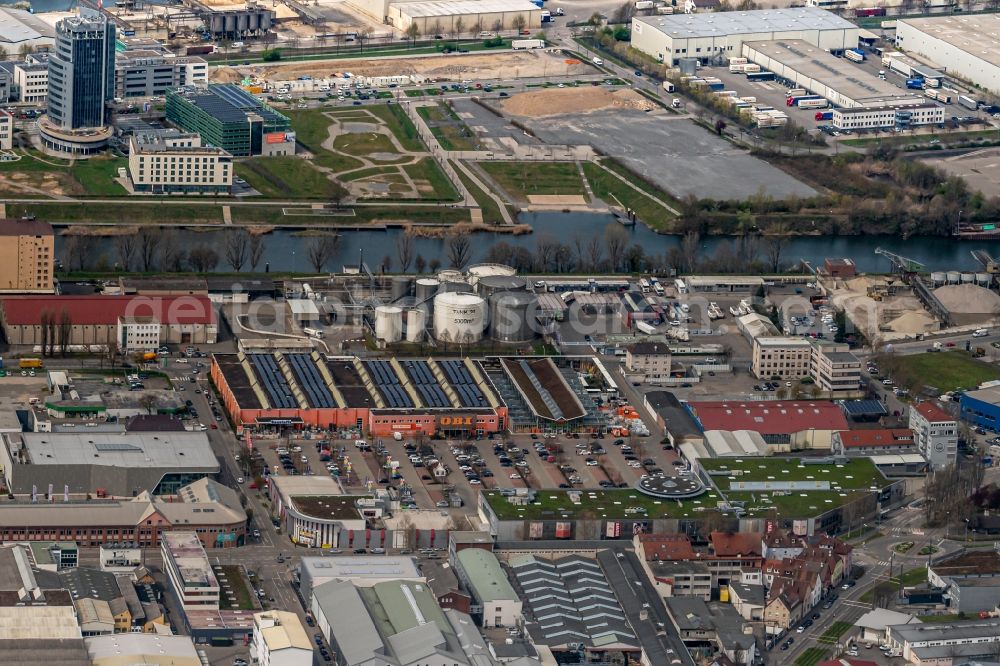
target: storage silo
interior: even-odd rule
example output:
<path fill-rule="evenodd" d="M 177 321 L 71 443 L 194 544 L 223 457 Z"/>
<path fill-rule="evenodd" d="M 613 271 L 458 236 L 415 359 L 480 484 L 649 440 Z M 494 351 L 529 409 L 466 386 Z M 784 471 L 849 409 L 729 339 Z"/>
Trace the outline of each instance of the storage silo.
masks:
<path fill-rule="evenodd" d="M 479 278 L 476 284 L 476 292 L 485 299 L 489 300 L 490 296 L 496 293 L 507 291 L 527 291 L 528 282 L 525 278 L 516 276 L 506 276 L 492 275 Z"/>
<path fill-rule="evenodd" d="M 228 33 L 235 33 L 237 26 L 237 19 L 236 15 L 232 13 L 227 13 L 229 14 L 225 14 L 225 31 Z"/>
<path fill-rule="evenodd" d="M 400 307 L 388 305 L 383 305 L 375 308 L 375 337 L 388 343 L 399 342 L 402 338 L 402 315 L 403 311 Z"/>
<path fill-rule="evenodd" d="M 992 277 L 991 274 L 984 272 L 976 273 L 976 283 L 981 286 L 989 286 Z"/>
<path fill-rule="evenodd" d="M 961 284 L 969 284 L 973 283 L 975 279 L 975 275 L 972 273 L 961 273 Z"/>
<path fill-rule="evenodd" d="M 960 272 L 956 271 L 948 271 L 946 276 L 948 284 L 959 284 L 961 276 Z"/>
<path fill-rule="evenodd" d="M 242 12 L 237 15 L 237 31 L 240 36 L 242 36 L 246 34 L 250 28 L 250 14 L 247 12 Z"/>
<path fill-rule="evenodd" d="M 476 285 L 479 280 L 485 277 L 492 276 L 504 276 L 508 277 L 516 275 L 516 269 L 506 265 L 498 264 L 484 263 L 471 266 L 467 269 L 468 280 L 472 285 Z"/>
<path fill-rule="evenodd" d="M 225 29 L 225 17 L 220 14 L 210 14 L 210 32 L 213 34 L 221 34 Z"/>
<path fill-rule="evenodd" d="M 438 272 L 437 279 L 442 282 L 466 282 L 466 277 L 461 271 L 453 269 L 446 269 Z"/>
<path fill-rule="evenodd" d="M 406 311 L 406 340 L 409 342 L 418 342 L 422 340 L 426 327 L 426 311 L 418 308 Z"/>
<path fill-rule="evenodd" d="M 489 299 L 489 307 L 490 337 L 499 342 L 516 343 L 528 342 L 536 338 L 535 313 L 537 302 L 537 295 L 524 291 L 495 292 Z"/>
<path fill-rule="evenodd" d="M 438 289 L 438 293 L 464 293 L 468 294 L 473 292 L 473 287 L 469 283 L 462 281 L 461 282 L 455 281 L 441 281 Z"/>
<path fill-rule="evenodd" d="M 259 20 L 259 29 L 262 31 L 267 31 L 271 29 L 273 20 L 275 13 L 270 11 L 265 11 L 260 14 Z"/>
<path fill-rule="evenodd" d="M 946 280 L 946 273 L 942 271 L 931 272 L 931 280 L 934 286 L 941 286 L 945 284 Z"/>
<path fill-rule="evenodd" d="M 421 278 L 416 280 L 415 293 L 415 299 L 417 303 L 421 303 L 433 298 L 438 291 L 441 282 L 435 278 Z"/>
<path fill-rule="evenodd" d="M 394 276 L 391 280 L 391 301 L 395 302 L 402 298 L 410 295 L 410 288 L 411 282 L 410 278 L 403 276 Z"/>
<path fill-rule="evenodd" d="M 435 338 L 443 342 L 464 343 L 472 343 L 481 340 L 485 326 L 486 302 L 480 297 L 473 294 L 453 292 L 443 292 L 434 297 L 433 329 Z"/>

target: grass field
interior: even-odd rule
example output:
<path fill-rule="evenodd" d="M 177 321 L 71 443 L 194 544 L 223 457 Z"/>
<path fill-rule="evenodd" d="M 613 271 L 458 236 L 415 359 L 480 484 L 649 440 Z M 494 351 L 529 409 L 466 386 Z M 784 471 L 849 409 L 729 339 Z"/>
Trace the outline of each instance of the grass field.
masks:
<path fill-rule="evenodd" d="M 931 134 L 909 135 L 900 135 L 886 134 L 878 137 L 845 139 L 839 143 L 854 147 L 866 147 L 879 144 L 896 146 L 911 145 L 920 146 L 929 148 L 938 144 L 945 145 L 967 141 L 974 141 L 980 139 L 1000 141 L 1000 130 L 975 130 L 973 131 L 951 132 L 944 132 Z"/>
<path fill-rule="evenodd" d="M 291 120 L 292 128 L 296 131 L 297 141 L 313 153 L 315 163 L 332 170 L 338 172 L 363 166 L 361 161 L 351 157 L 334 153 L 322 147 L 323 142 L 329 138 L 329 128 L 332 122 L 319 108 L 308 110 L 293 110 L 285 111 Z"/>
<path fill-rule="evenodd" d="M 126 190 L 113 180 L 117 175 L 118 168 L 127 166 L 126 158 L 103 155 L 84 160 L 69 161 L 42 155 L 34 151 L 23 151 L 21 160 L 10 162 L 0 162 L 0 178 L 10 178 L 12 183 L 17 183 L 43 190 L 37 194 L 0 182 L 0 193 L 7 193 L 30 197 L 51 194 L 63 194 L 77 196 L 126 196 Z"/>
<path fill-rule="evenodd" d="M 455 167 L 456 172 L 463 183 L 472 195 L 480 207 L 482 211 L 483 220 L 485 224 L 501 224 L 503 221 L 499 205 L 478 186 L 460 169 Z"/>
<path fill-rule="evenodd" d="M 387 135 L 379 133 L 369 133 L 356 133 L 342 134 L 336 137 L 333 143 L 335 149 L 353 156 L 366 156 L 376 152 L 383 153 L 395 153 L 396 149 Z"/>
<path fill-rule="evenodd" d="M 483 170 L 511 195 L 524 199 L 531 195 L 585 195 L 585 190 L 576 164 L 571 162 L 479 162 Z"/>
<path fill-rule="evenodd" d="M 432 199 L 442 201 L 458 201 L 461 197 L 433 157 L 425 157 L 410 165 L 406 165 L 401 168 L 413 179 L 425 181 L 433 188 L 433 194 L 429 196 L 425 193 L 421 193 L 421 198 Z"/>
<path fill-rule="evenodd" d="M 361 107 L 370 111 L 384 122 L 387 127 L 396 137 L 404 149 L 412 151 L 427 151 L 426 147 L 419 138 L 415 125 L 400 108 L 398 104 L 383 104 Z"/>
<path fill-rule="evenodd" d="M 794 662 L 795 666 L 814 666 L 827 658 L 827 650 L 820 648 L 808 648 Z"/>
<path fill-rule="evenodd" d="M 482 491 L 489 504 L 500 519 L 536 519 L 540 518 L 595 519 L 608 518 L 631 519 L 697 516 L 700 508 L 714 508 L 718 498 L 711 492 L 692 500 L 685 500 L 682 507 L 676 501 L 659 500 L 630 489 L 610 490 L 580 490 L 580 504 L 573 504 L 565 490 L 543 490 L 538 492 L 534 503 L 523 506 L 515 506 L 497 491 Z M 645 509 L 637 513 L 632 509 Z"/>
<path fill-rule="evenodd" d="M 747 517 L 765 516 L 774 511 L 782 518 L 787 519 L 813 517 L 852 501 L 861 498 L 865 491 L 848 491 L 843 493 L 834 491 L 810 491 L 808 492 L 793 492 L 782 495 L 770 494 L 766 492 L 726 492 L 727 499 L 732 502 L 741 502 L 745 508 Z"/>
<path fill-rule="evenodd" d="M 309 161 L 291 156 L 276 156 L 274 157 L 258 157 L 236 163 L 236 174 L 246 180 L 248 184 L 267 198 L 282 199 L 321 199 L 330 198 L 339 191 L 341 197 L 345 192 L 343 188 L 314 167 Z"/>
<path fill-rule="evenodd" d="M 216 204 L 195 202 L 178 204 L 151 201 L 133 204 L 96 203 L 92 202 L 54 203 L 48 202 L 7 204 L 7 216 L 16 217 L 32 214 L 47 221 L 60 223 L 73 222 L 99 222 L 125 224 L 162 224 L 167 217 L 173 224 L 194 223 L 216 223 L 221 225 L 223 220 L 221 207 Z"/>
<path fill-rule="evenodd" d="M 972 358 L 970 354 L 964 351 L 954 350 L 949 352 L 926 353 L 893 357 L 890 366 L 882 368 L 883 374 L 888 374 L 897 385 L 901 385 L 913 390 L 929 384 L 944 392 L 961 388 L 973 389 L 983 382 L 1000 379 L 1000 371 L 997 367 Z"/>
<path fill-rule="evenodd" d="M 828 645 L 836 644 L 839 640 L 853 625 L 849 622 L 836 621 L 817 639 L 817 643 Z"/>
<path fill-rule="evenodd" d="M 338 176 L 339 180 L 347 182 L 358 180 L 371 176 L 379 175 L 392 174 L 398 173 L 398 167 L 390 166 L 377 166 L 361 169 Z"/>
<path fill-rule="evenodd" d="M 612 205 L 617 205 L 634 210 L 639 218 L 650 227 L 659 230 L 669 230 L 676 216 L 637 188 L 637 183 L 634 188 L 621 181 L 599 165 L 591 162 L 584 162 L 583 169 L 595 196 Z M 634 175 L 628 182 L 635 183 Z"/>
<path fill-rule="evenodd" d="M 711 474 L 717 486 L 725 490 L 742 481 L 829 481 L 831 486 L 838 486 L 846 490 L 870 488 L 874 485 L 881 487 L 886 485 L 886 480 L 871 461 L 866 458 L 853 459 L 841 464 L 804 464 L 800 458 L 749 458 L 747 459 L 703 459 L 699 461 L 703 468 Z"/>

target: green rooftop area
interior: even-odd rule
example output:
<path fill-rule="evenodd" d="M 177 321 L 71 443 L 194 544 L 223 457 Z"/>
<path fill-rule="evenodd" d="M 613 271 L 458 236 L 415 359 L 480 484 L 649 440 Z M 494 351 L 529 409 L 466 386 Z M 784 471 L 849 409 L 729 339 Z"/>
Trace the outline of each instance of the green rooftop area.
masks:
<path fill-rule="evenodd" d="M 787 519 L 815 517 L 863 496 L 867 491 L 855 490 L 851 491 L 813 491 L 803 492 L 795 491 L 729 492 L 725 495 L 730 502 L 743 507 L 746 511 L 746 517 L 764 517 L 773 516 Z"/>
<path fill-rule="evenodd" d="M 845 462 L 819 464 L 806 462 L 799 458 L 718 458 L 699 460 L 699 464 L 709 473 L 716 486 L 723 492 L 735 487 L 740 481 L 751 482 L 789 482 L 828 481 L 831 489 L 853 490 L 868 489 L 874 486 L 881 488 L 888 485 L 887 481 L 870 460 L 866 458 L 851 459 Z"/>
<path fill-rule="evenodd" d="M 533 503 L 522 505 L 512 503 L 498 491 L 483 491 L 484 497 L 500 520 L 535 519 L 612 519 L 649 518 L 653 519 L 695 517 L 706 511 L 714 509 L 719 498 L 715 493 L 706 493 L 695 499 L 678 501 L 657 499 L 643 494 L 633 489 L 614 489 L 610 490 L 543 490 L 537 491 Z M 579 503 L 574 503 L 569 495 L 579 493 Z"/>
<path fill-rule="evenodd" d="M 253 594 L 248 587 L 242 565 L 213 565 L 213 570 L 220 586 L 220 610 L 232 610 L 251 611 L 256 609 L 260 606 L 255 603 Z"/>

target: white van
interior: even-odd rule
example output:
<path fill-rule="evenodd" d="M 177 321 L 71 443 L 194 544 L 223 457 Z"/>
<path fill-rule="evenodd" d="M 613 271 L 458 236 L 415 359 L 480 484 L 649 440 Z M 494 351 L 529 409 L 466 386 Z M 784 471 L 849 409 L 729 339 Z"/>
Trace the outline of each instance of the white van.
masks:
<path fill-rule="evenodd" d="M 989 335 L 989 329 L 982 328 L 974 331 L 971 337 L 985 337 Z"/>
<path fill-rule="evenodd" d="M 603 66 L 604 64 L 604 60 L 599 57 L 594 57 L 592 60 L 593 64 L 597 65 L 598 66 Z"/>

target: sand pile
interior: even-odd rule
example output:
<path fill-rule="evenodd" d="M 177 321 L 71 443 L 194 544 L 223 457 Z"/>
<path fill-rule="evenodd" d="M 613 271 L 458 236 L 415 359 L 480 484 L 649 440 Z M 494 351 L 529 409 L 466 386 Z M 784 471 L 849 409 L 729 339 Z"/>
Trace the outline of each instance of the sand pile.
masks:
<path fill-rule="evenodd" d="M 912 335 L 938 329 L 936 320 L 926 312 L 920 311 L 912 311 L 903 314 L 888 322 L 888 325 L 893 332 Z"/>
<path fill-rule="evenodd" d="M 604 88 L 554 88 L 517 94 L 505 101 L 502 105 L 503 113 L 527 117 L 541 117 L 593 111 L 612 107 L 645 110 L 656 108 L 654 104 L 633 90 L 620 90 L 612 92 Z"/>
<path fill-rule="evenodd" d="M 972 284 L 941 286 L 933 292 L 945 307 L 954 313 L 975 314 L 989 314 L 1000 313 L 1000 296 L 985 288 Z"/>

